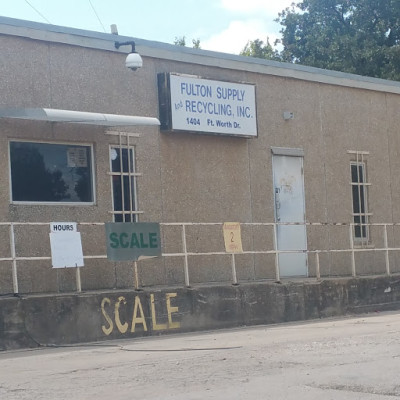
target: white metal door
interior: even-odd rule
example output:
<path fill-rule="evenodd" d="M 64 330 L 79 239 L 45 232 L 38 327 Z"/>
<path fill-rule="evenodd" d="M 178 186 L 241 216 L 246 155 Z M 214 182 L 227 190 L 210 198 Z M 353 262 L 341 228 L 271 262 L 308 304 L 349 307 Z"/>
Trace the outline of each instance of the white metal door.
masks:
<path fill-rule="evenodd" d="M 298 250 L 299 252 L 278 254 L 280 277 L 308 276 L 307 259 L 307 242 L 305 220 L 304 179 L 303 174 L 303 157 L 299 156 L 277 155 L 273 154 L 273 173 L 275 204 L 275 222 L 280 223 L 300 223 L 300 225 L 277 225 L 277 235 L 276 242 L 277 250 L 287 250 L 294 251 Z"/>

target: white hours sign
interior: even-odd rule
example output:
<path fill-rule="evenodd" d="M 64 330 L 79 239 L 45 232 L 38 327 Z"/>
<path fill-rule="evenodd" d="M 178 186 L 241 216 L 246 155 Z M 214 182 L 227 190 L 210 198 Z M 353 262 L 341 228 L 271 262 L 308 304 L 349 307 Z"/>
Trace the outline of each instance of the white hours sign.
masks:
<path fill-rule="evenodd" d="M 255 92 L 255 85 L 212 80 L 185 75 L 169 74 L 159 74 L 160 113 L 162 128 L 169 130 L 187 131 L 220 134 L 234 136 L 257 137 L 257 122 Z"/>

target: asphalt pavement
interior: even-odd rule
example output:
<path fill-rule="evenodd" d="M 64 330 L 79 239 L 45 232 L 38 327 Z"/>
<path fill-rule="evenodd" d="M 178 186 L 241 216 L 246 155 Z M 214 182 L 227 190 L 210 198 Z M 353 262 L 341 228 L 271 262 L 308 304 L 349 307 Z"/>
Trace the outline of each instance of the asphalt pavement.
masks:
<path fill-rule="evenodd" d="M 0 352 L 0 400 L 50 399 L 55 400 L 124 399 L 169 400 L 219 399 L 328 400 L 356 399 L 369 400 L 387 400 L 400 398 L 400 313 L 372 313 L 361 316 L 296 323 L 241 328 L 228 330 L 104 342 L 79 346 L 6 352 Z"/>

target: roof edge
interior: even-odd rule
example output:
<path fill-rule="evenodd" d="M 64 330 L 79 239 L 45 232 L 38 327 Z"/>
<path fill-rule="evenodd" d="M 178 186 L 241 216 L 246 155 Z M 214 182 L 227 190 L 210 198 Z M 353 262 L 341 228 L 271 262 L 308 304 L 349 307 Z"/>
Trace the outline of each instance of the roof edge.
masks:
<path fill-rule="evenodd" d="M 134 40 L 136 44 L 136 49 L 142 56 L 215 67 L 277 76 L 314 82 L 398 94 L 400 94 L 400 82 L 387 80 L 328 70 L 296 64 L 286 63 L 212 51 L 192 48 L 126 36 L 117 35 L 55 25 L 23 20 L 0 16 L 0 35 L 9 35 L 44 41 L 118 52 L 128 52 L 128 50 L 116 50 L 114 45 L 115 41 L 123 41 Z"/>

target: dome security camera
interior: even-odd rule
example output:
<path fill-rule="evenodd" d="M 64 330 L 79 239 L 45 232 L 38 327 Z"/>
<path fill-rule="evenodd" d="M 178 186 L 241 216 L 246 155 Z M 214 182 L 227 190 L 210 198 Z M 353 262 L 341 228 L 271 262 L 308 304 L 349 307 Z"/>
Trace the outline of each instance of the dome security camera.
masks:
<path fill-rule="evenodd" d="M 140 55 L 136 52 L 135 47 L 135 42 L 133 41 L 129 41 L 125 42 L 115 42 L 114 44 L 116 49 L 118 49 L 122 46 L 130 45 L 132 48 L 131 52 L 128 55 L 125 62 L 125 66 L 130 69 L 134 71 L 135 71 L 143 66 L 143 61 Z"/>
<path fill-rule="evenodd" d="M 131 53 L 129 53 L 126 59 L 125 63 L 126 67 L 134 71 L 135 71 L 143 66 L 143 62 L 142 58 L 139 53 L 133 52 Z"/>

